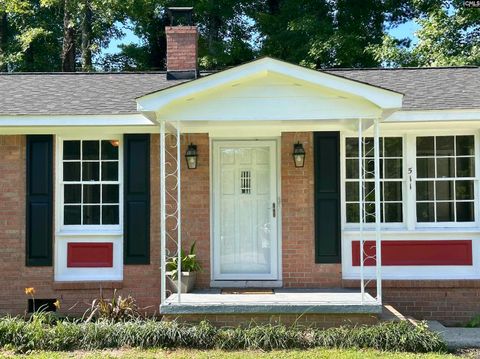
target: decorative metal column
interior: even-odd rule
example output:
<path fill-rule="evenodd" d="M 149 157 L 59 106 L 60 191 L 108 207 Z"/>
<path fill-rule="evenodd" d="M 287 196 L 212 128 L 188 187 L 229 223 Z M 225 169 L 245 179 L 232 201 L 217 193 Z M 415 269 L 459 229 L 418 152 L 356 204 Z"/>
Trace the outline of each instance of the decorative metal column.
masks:
<path fill-rule="evenodd" d="M 381 194 L 380 179 L 380 161 L 379 120 L 375 118 L 374 125 L 374 153 L 375 183 L 375 229 L 376 259 L 376 278 L 377 294 L 376 298 L 378 304 L 382 304 L 382 297 L 381 258 L 381 205 L 380 198 Z"/>
<path fill-rule="evenodd" d="M 160 237 L 161 243 L 161 303 L 164 303 L 167 296 L 166 279 L 167 281 L 166 264 L 168 258 L 177 258 L 177 296 L 178 302 L 181 302 L 181 282 L 182 278 L 181 257 L 181 153 L 181 138 L 180 127 L 178 121 L 176 128 L 162 119 L 160 126 L 160 211 L 161 233 Z"/>
<path fill-rule="evenodd" d="M 378 120 L 374 120 L 374 127 L 373 146 L 366 146 L 371 144 L 372 139 L 364 137 L 363 121 L 359 118 L 358 125 L 358 149 L 359 157 L 358 161 L 359 191 L 359 236 L 361 300 L 363 305 L 365 301 L 365 291 L 372 279 L 365 280 L 365 264 L 372 261 L 376 263 L 375 276 L 377 293 L 376 300 L 378 304 L 382 304 L 381 267 L 381 208 L 380 161 L 380 156 L 379 125 Z M 370 255 L 371 251 L 365 251 L 365 233 L 364 235 L 365 224 L 375 222 L 375 253 Z M 366 182 L 366 178 L 374 178 L 374 186 L 373 190 L 367 188 Z M 374 194 L 374 210 L 372 210 L 372 203 L 368 201 Z"/>

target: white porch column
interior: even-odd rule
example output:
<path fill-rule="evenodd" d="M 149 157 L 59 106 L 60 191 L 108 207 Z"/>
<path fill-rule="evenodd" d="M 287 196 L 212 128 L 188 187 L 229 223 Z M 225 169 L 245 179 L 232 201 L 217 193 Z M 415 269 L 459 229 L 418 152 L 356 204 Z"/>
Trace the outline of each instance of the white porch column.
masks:
<path fill-rule="evenodd" d="M 374 157 L 375 179 L 374 177 L 375 185 L 375 231 L 376 253 L 376 274 L 377 300 L 378 304 L 382 304 L 381 262 L 381 205 L 380 198 L 381 194 L 380 179 L 380 157 L 379 124 L 379 120 L 375 118 L 374 125 Z"/>
<path fill-rule="evenodd" d="M 181 122 L 177 121 L 176 132 L 176 137 L 177 159 L 176 163 L 177 167 L 176 169 L 177 179 L 177 232 L 177 295 L 178 303 L 181 303 L 181 292 L 182 288 L 181 284 L 182 278 L 182 235 L 181 200 L 181 140 L 180 123 Z"/>
<path fill-rule="evenodd" d="M 161 274 L 161 304 L 165 303 L 166 297 L 166 194 L 166 172 L 165 165 L 166 167 L 165 158 L 165 121 L 161 120 L 160 125 L 160 192 L 160 222 L 161 226 L 160 237 Z"/>
<path fill-rule="evenodd" d="M 364 240 L 363 235 L 364 209 L 364 202 L 363 198 L 364 194 L 364 172 L 363 155 L 364 151 L 363 146 L 363 126 L 362 119 L 358 119 L 358 124 L 358 170 L 359 184 L 358 188 L 359 194 L 359 243 L 360 265 L 361 298 L 362 305 L 364 302 L 365 290 L 364 267 Z"/>

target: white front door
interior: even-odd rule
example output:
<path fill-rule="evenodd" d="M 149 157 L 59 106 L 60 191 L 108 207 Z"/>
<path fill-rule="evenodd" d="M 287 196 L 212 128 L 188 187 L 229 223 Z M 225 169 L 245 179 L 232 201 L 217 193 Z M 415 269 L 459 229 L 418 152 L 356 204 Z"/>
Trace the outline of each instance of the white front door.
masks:
<path fill-rule="evenodd" d="M 213 235 L 213 280 L 278 280 L 278 252 L 277 223 L 278 217 L 276 167 L 276 140 L 267 141 L 214 141 L 213 146 L 213 219 L 214 228 Z"/>

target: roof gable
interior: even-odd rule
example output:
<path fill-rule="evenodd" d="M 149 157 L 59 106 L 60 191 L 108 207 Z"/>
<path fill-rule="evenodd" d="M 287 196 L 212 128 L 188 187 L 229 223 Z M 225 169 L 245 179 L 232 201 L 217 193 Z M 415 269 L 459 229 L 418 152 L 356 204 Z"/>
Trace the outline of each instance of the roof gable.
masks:
<path fill-rule="evenodd" d="M 316 88 L 325 93 L 332 93 L 354 99 L 361 99 L 382 110 L 401 109 L 403 95 L 399 93 L 368 84 L 327 73 L 309 69 L 270 58 L 263 58 L 255 61 L 186 83 L 142 96 L 137 99 L 138 111 L 153 111 L 160 113 L 179 101 L 202 97 L 207 94 L 234 86 L 239 83 L 244 83 L 261 78 L 272 78 L 276 76 L 288 78 L 312 89 Z M 168 114 L 172 112 L 167 110 Z"/>

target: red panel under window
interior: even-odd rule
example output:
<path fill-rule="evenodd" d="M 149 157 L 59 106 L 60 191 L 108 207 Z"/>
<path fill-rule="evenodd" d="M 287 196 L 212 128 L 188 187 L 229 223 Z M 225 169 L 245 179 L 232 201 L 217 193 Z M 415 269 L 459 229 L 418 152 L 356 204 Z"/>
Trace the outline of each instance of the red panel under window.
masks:
<path fill-rule="evenodd" d="M 113 267 L 113 243 L 68 243 L 67 254 L 67 267 Z"/>
<path fill-rule="evenodd" d="M 382 241 L 382 266 L 435 265 L 472 265 L 472 240 L 454 240 L 432 241 L 418 240 L 420 241 Z M 355 240 L 352 244 L 352 262 L 353 266 L 360 266 L 360 242 Z M 364 244 L 365 257 L 375 256 L 376 246 L 374 241 L 366 241 Z M 365 261 L 364 265 L 368 266 L 372 266 L 376 264 L 375 259 L 371 258 Z"/>

